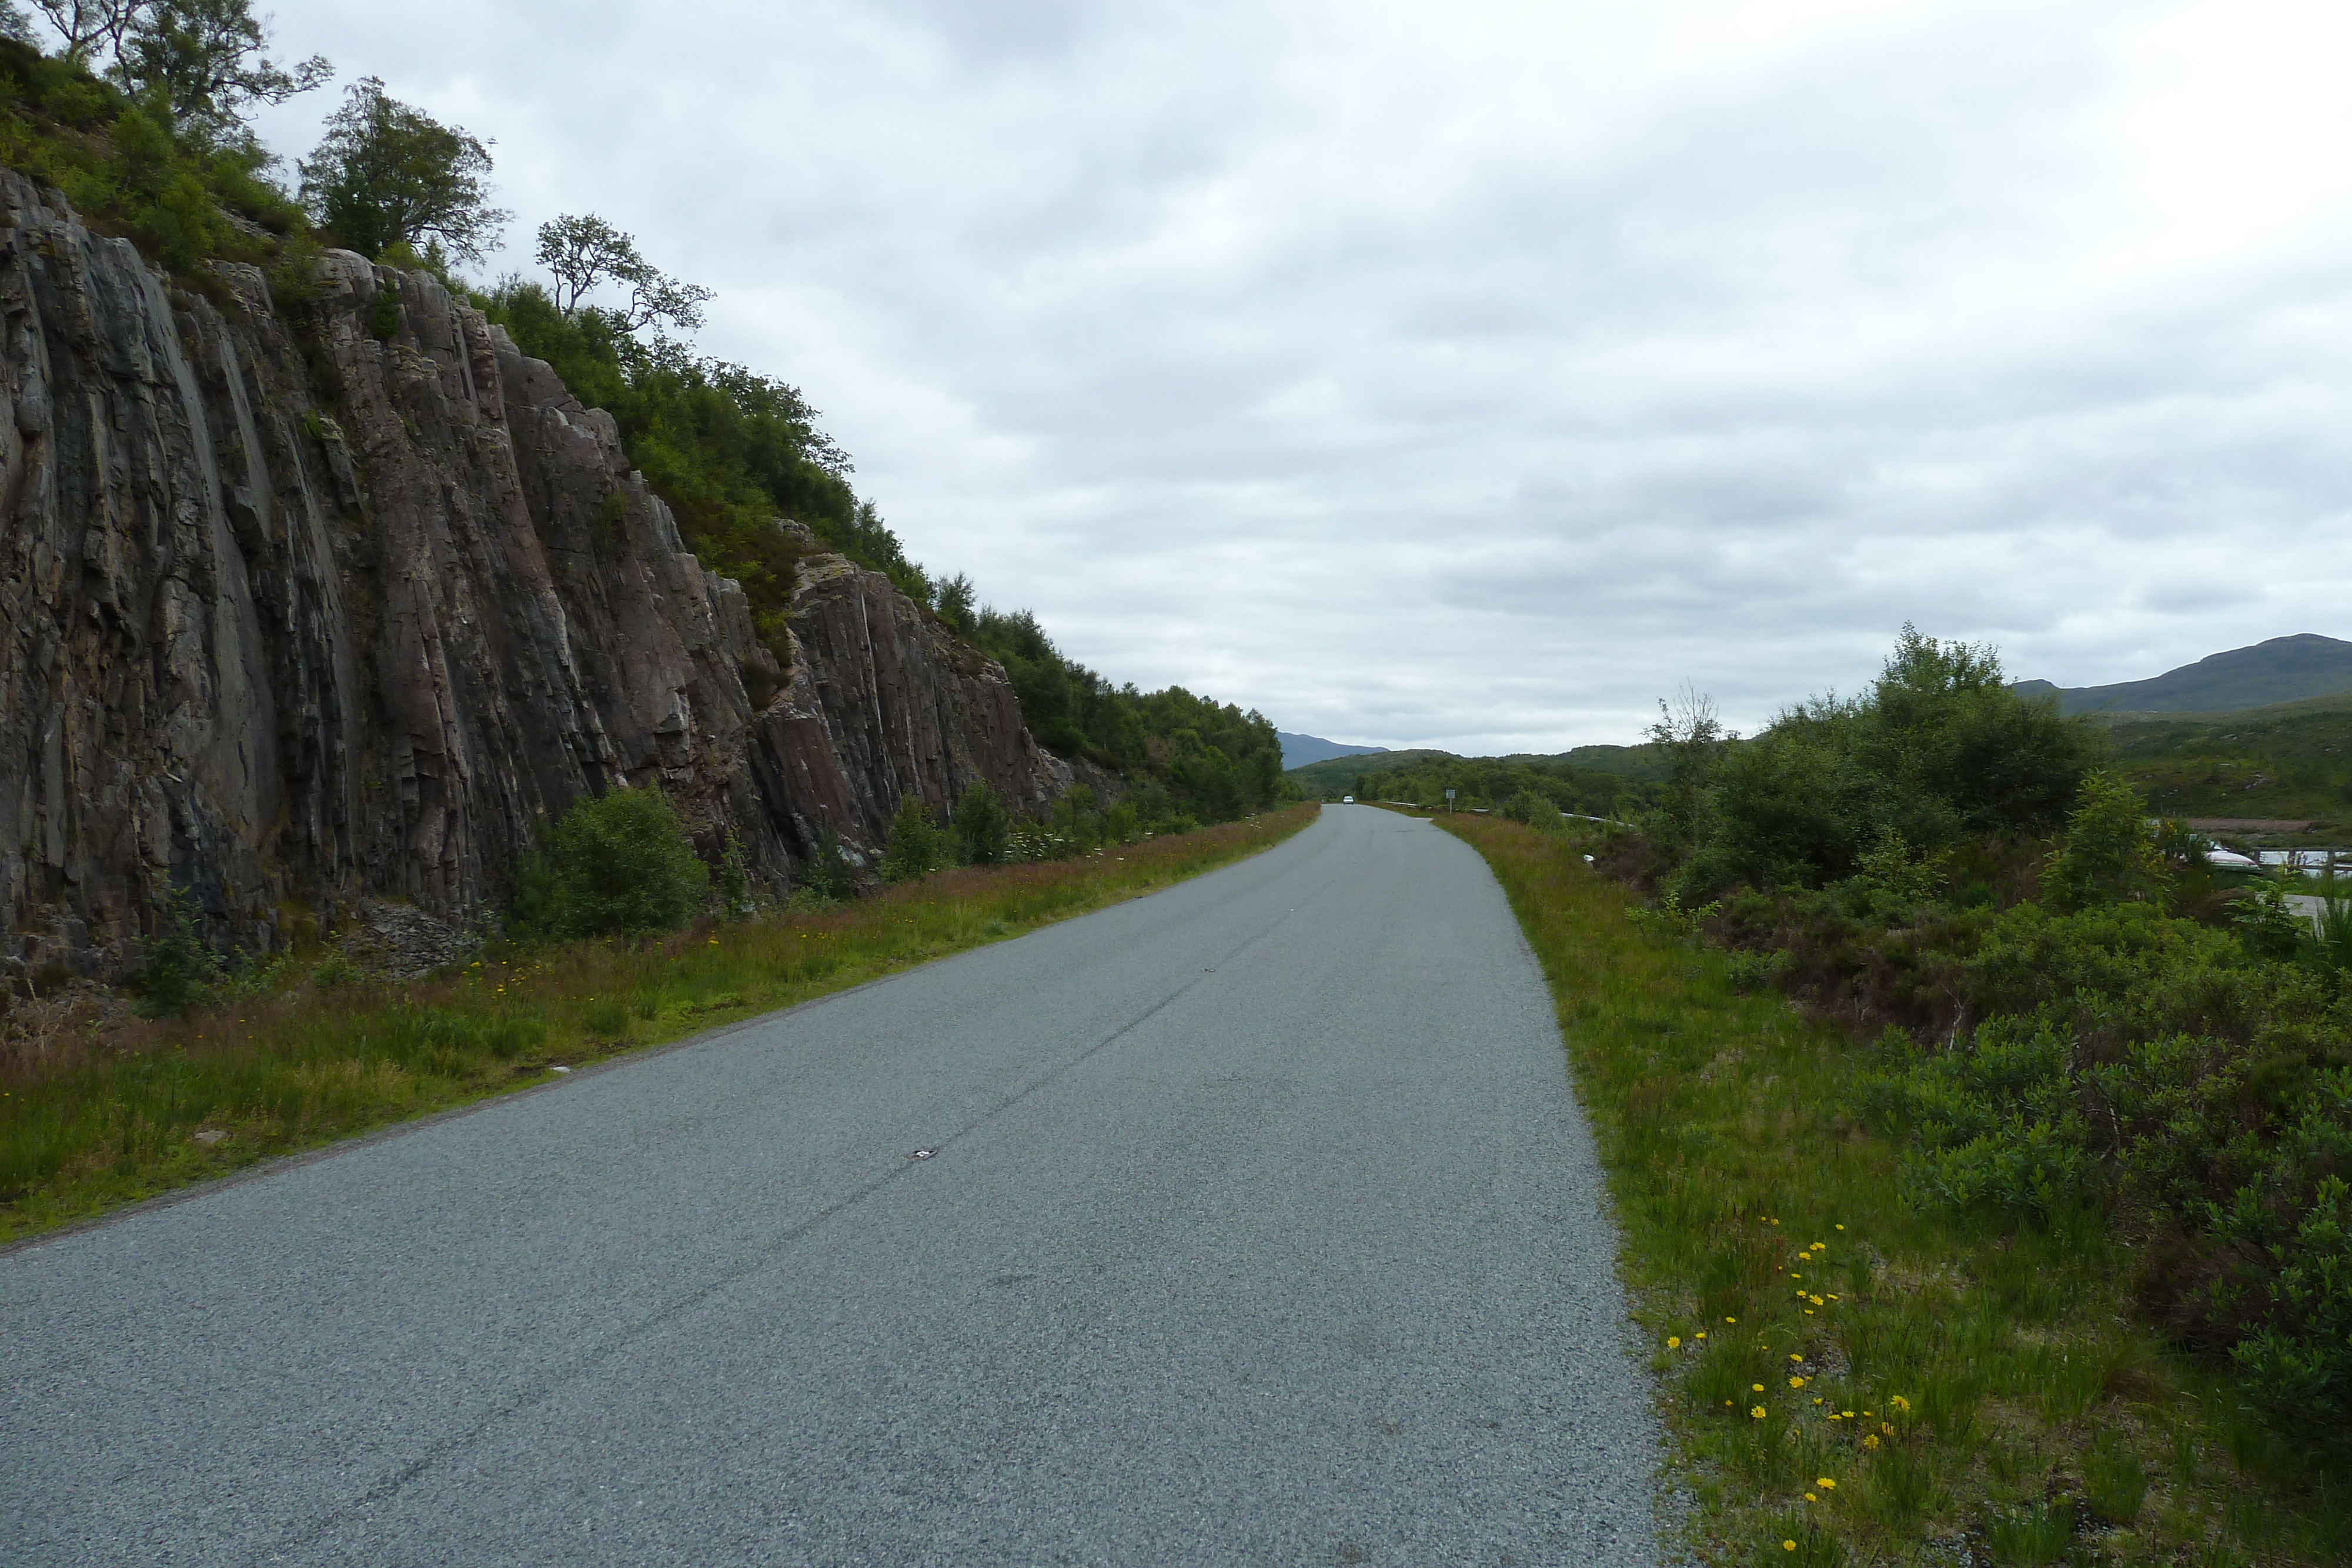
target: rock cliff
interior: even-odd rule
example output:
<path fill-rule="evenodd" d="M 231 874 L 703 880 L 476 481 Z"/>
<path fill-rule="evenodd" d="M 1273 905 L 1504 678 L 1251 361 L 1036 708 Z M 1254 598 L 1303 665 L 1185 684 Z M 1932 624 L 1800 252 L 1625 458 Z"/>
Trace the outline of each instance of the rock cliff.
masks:
<path fill-rule="evenodd" d="M 1004 674 L 892 588 L 801 532 L 790 669 L 755 639 L 743 594 L 687 551 L 668 509 L 628 466 L 614 424 L 435 281 L 331 251 L 299 298 L 275 299 L 259 271 L 226 266 L 197 293 L 170 288 L 127 242 L 93 234 L 53 193 L 0 170 L 0 959 L 118 974 L 173 891 L 192 895 L 215 939 L 266 952 L 307 919 L 330 926 L 376 903 L 454 925 L 501 902 L 537 820 L 617 784 L 660 786 L 713 859 L 731 829 L 760 876 L 782 888 L 828 826 L 854 854 L 870 854 L 906 793 L 942 811 L 983 779 L 1020 811 L 1042 811 L 1071 777 L 1028 736 Z"/>

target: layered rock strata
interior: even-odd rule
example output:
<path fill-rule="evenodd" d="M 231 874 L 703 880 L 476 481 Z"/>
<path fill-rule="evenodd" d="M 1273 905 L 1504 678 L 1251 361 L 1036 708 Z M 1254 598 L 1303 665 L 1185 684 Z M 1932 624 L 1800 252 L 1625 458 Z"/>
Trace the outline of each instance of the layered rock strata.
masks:
<path fill-rule="evenodd" d="M 890 586 L 801 533 L 790 669 L 759 643 L 740 588 L 704 569 L 623 453 L 615 425 L 434 280 L 331 252 L 299 298 L 276 299 L 259 271 L 225 266 L 196 293 L 167 287 L 128 242 L 93 235 L 53 193 L 0 170 L 0 960 L 118 975 L 168 898 L 187 896 L 215 939 L 264 952 L 287 943 L 298 921 L 332 925 L 371 901 L 399 903 L 447 925 L 501 904 L 536 823 L 583 796 L 623 785 L 663 787 L 714 861 L 731 830 L 759 876 L 781 889 L 828 827 L 854 854 L 871 854 L 904 794 L 943 812 L 982 779 L 1021 811 L 1043 811 L 1071 777 L 1027 735 L 1004 674 Z"/>

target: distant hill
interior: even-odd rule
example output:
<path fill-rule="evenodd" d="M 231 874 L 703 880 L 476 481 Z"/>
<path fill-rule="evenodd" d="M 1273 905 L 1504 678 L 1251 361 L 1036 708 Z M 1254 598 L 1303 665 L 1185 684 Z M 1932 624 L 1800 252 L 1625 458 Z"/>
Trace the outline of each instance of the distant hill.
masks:
<path fill-rule="evenodd" d="M 2340 844 L 2352 820 L 2352 695 L 2338 694 L 2249 710 L 2189 714 L 2096 715 L 2108 737 L 2110 762 L 2161 814 L 2179 818 L 2310 820 L 2315 824 L 2306 841 Z"/>
<path fill-rule="evenodd" d="M 1316 737 L 1278 731 L 1276 735 L 1281 747 L 1285 770 L 1293 769 L 1337 758 L 1374 755 L 1386 752 L 1384 747 L 1340 743 Z"/>
<path fill-rule="evenodd" d="M 2352 643 L 2306 632 L 2276 638 L 2251 646 L 2214 654 L 2150 679 L 2084 688 L 2062 688 L 2043 680 L 2029 680 L 2014 684 L 2021 695 L 2056 696 L 2063 714 L 2137 713 L 2221 713 L 2239 711 L 2352 691 Z"/>
<path fill-rule="evenodd" d="M 1549 764 L 1607 772 L 1635 779 L 1664 779 L 1671 772 L 1671 761 L 1657 747 L 1646 745 L 1587 745 L 1549 756 L 1512 756 L 1502 760 Z"/>
<path fill-rule="evenodd" d="M 1452 754 L 1432 749 L 1404 749 L 1336 756 L 1288 770 L 1287 777 L 1296 781 L 1308 797 L 1351 793 L 1358 775 L 1402 768 L 1426 759 L 1451 759 Z"/>

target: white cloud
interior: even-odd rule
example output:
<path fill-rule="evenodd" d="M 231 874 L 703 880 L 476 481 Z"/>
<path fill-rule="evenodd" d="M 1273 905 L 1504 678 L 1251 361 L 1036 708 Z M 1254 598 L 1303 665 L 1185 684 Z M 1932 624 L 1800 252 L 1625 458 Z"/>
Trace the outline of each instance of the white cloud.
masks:
<path fill-rule="evenodd" d="M 2002 644 L 2013 669 L 2076 685 L 2133 677 L 2271 634 L 2346 631 L 2352 418 L 2352 110 L 2333 79 L 2352 25 L 2322 5 L 1765 3 L 1404 5 L 793 4 L 699 7 L 313 1 L 279 34 L 497 141 L 517 267 L 541 217 L 593 208 L 632 230 L 664 266 L 719 290 L 705 347 L 802 384 L 916 556 L 1039 613 L 1068 650 L 1117 678 L 1184 685 L 1262 708 L 1286 728 L 1382 743 L 1529 749 L 1631 737 L 1655 695 L 1694 679 L 1746 726 L 1806 691 L 1866 680 L 1899 623 Z M 299 152 L 326 102 L 278 110 L 265 132 Z"/>

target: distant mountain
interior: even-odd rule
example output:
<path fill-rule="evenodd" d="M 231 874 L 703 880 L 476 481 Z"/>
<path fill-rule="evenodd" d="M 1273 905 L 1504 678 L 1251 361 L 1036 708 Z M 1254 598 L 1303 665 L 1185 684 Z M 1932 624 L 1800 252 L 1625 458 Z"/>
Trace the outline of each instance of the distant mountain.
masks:
<path fill-rule="evenodd" d="M 1309 797 L 1338 795 L 1353 791 L 1358 776 L 1388 772 L 1430 759 L 1452 759 L 1452 754 L 1431 749 L 1408 749 L 1339 756 L 1290 770 L 1287 775 Z"/>
<path fill-rule="evenodd" d="M 2352 643 L 2306 632 L 2272 639 L 2254 645 L 2219 653 L 2146 680 L 2084 688 L 2061 688 L 2043 679 L 2017 682 L 2013 686 L 2021 695 L 2057 696 L 2063 713 L 2212 713 L 2231 712 L 2352 691 Z"/>
<path fill-rule="evenodd" d="M 1345 744 L 1310 736 L 1276 731 L 1281 747 L 1285 770 L 1292 769 L 1337 758 L 1381 754 L 1386 751 L 1385 747 Z"/>

